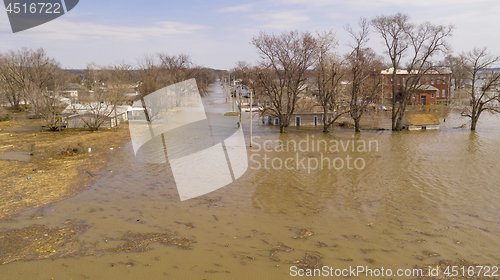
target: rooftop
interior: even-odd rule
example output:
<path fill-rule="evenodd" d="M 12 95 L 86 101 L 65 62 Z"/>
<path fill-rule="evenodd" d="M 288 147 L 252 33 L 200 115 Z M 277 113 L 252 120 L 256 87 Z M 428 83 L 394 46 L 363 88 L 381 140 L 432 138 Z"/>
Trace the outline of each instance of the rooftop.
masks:
<path fill-rule="evenodd" d="M 425 71 L 425 74 L 431 74 L 435 75 L 440 74 L 450 74 L 452 73 L 451 70 L 447 69 L 439 69 L 437 70 L 429 70 Z M 384 75 L 393 74 L 394 68 L 390 68 L 388 69 L 380 71 L 382 72 L 380 73 Z M 408 71 L 403 69 L 399 69 L 395 71 L 397 75 L 407 75 L 408 73 Z M 418 73 L 418 70 L 414 70 L 411 72 L 415 74 Z"/>
<path fill-rule="evenodd" d="M 308 113 L 321 113 L 323 112 L 323 108 L 320 103 L 315 100 L 311 98 L 299 98 L 296 103 L 296 108 L 294 112 L 297 113 L 303 113 L 301 114 Z"/>
<path fill-rule="evenodd" d="M 423 125 L 439 125 L 440 123 L 436 116 L 433 114 L 406 114 L 405 117 L 408 124 L 409 125 L 414 125 L 418 126 Z"/>
<path fill-rule="evenodd" d="M 426 84 L 422 85 L 419 85 L 417 89 L 417 90 L 426 91 L 438 91 L 438 89 L 437 88 L 430 85 L 425 85 Z"/>
<path fill-rule="evenodd" d="M 71 116 L 78 115 L 83 115 L 89 113 L 94 114 L 99 113 L 97 114 L 108 115 L 114 112 L 115 108 L 113 105 L 107 104 L 92 103 L 90 104 L 75 104 L 69 105 L 60 113 L 63 115 L 67 115 Z M 117 105 L 116 110 L 117 116 L 125 113 L 133 107 L 129 106 L 125 106 Z"/>

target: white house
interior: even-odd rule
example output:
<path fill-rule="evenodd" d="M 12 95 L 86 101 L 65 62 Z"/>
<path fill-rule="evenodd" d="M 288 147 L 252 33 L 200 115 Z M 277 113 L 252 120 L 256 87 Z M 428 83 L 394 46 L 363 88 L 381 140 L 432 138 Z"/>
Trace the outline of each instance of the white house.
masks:
<path fill-rule="evenodd" d="M 129 106 L 115 106 L 107 104 L 91 103 L 89 104 L 74 104 L 67 106 L 65 110 L 63 110 L 61 114 L 64 122 L 67 123 L 67 128 L 83 128 L 88 127 L 86 122 L 93 122 L 96 117 L 103 121 L 100 127 L 114 127 L 119 124 L 128 120 L 127 111 L 132 108 Z"/>

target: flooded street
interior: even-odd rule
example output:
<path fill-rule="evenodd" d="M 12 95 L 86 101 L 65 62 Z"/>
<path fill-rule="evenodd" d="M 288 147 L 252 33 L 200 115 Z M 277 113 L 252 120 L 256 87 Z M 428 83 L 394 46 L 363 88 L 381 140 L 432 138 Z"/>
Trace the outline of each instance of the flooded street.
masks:
<path fill-rule="evenodd" d="M 103 176 L 87 190 L 69 199 L 29 211 L 0 224 L 0 231 L 24 228 L 34 224 L 48 228 L 63 226 L 68 220 L 85 224 L 88 228 L 79 238 L 82 248 L 76 255 L 65 255 L 64 247 L 47 253 L 47 259 L 32 261 L 22 260 L 0 266 L 0 279 L 286 279 L 290 278 L 290 266 L 324 265 L 343 269 L 352 266 L 367 266 L 372 268 L 411 269 L 416 265 L 436 263 L 441 260 L 462 260 L 484 264 L 498 264 L 500 243 L 500 187 L 500 170 L 497 164 L 500 153 L 500 118 L 485 113 L 478 125 L 478 132 L 471 132 L 467 129 L 455 129 L 468 121 L 457 113 L 444 111 L 437 114 L 442 126 L 439 131 L 406 131 L 400 132 L 369 130 L 356 134 L 350 129 L 335 128 L 328 134 L 321 133 L 322 127 L 290 127 L 288 134 L 280 134 L 278 127 L 264 125 L 254 114 L 254 149 L 248 149 L 249 168 L 243 176 L 229 185 L 206 195 L 181 202 L 169 164 L 145 163 L 135 156 L 130 142 L 122 147 L 103 172 Z M 338 143 L 339 152 L 317 144 L 315 148 L 280 150 L 276 146 L 276 139 L 286 143 Z M 207 108 L 227 108 L 220 87 L 213 86 L 214 93 L 203 101 Z M 322 157 L 341 158 L 344 164 L 342 168 L 311 168 L 307 163 L 322 162 Z M 303 160 L 305 168 L 298 164 L 289 169 L 278 164 L 288 158 Z M 249 113 L 243 113 L 243 126 L 246 140 L 249 144 Z M 347 146 L 370 141 L 374 144 L 371 149 Z M 264 156 L 272 159 L 265 169 Z M 347 157 L 353 158 L 349 169 Z"/>

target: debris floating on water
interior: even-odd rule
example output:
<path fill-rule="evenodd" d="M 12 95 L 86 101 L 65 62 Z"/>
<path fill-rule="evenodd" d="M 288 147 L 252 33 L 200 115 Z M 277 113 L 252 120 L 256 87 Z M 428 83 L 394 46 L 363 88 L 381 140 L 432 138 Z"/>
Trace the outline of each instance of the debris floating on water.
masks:
<path fill-rule="evenodd" d="M 307 229 L 299 229 L 297 233 L 298 235 L 293 239 L 305 239 L 315 234 L 315 233 Z"/>

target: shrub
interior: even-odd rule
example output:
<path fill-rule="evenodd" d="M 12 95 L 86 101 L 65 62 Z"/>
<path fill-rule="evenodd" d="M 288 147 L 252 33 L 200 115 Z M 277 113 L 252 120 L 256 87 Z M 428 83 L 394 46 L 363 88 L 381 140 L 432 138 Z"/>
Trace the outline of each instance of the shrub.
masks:
<path fill-rule="evenodd" d="M 3 107 L 0 106 L 0 121 L 6 121 L 11 120 L 11 119 L 10 115 L 9 115 L 7 110 Z"/>
<path fill-rule="evenodd" d="M 79 154 L 83 154 L 87 153 L 88 148 L 84 143 L 80 142 L 76 144 L 72 143 L 68 143 L 68 144 L 63 146 L 59 152 L 59 154 L 74 155 Z"/>

